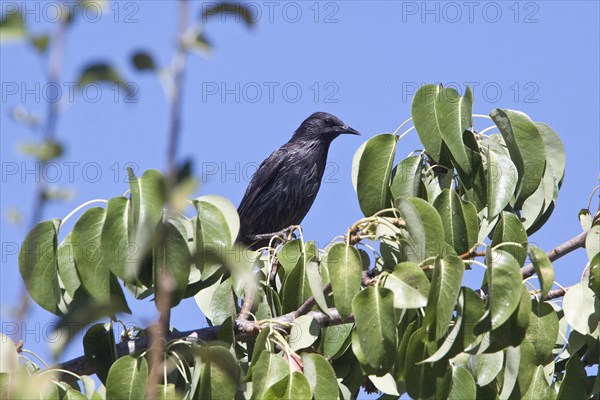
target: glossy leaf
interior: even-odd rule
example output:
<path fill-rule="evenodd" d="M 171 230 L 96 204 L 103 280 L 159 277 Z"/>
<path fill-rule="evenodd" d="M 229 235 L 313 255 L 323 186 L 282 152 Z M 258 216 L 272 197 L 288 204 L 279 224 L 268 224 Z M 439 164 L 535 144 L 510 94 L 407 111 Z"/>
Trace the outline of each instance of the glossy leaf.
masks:
<path fill-rule="evenodd" d="M 545 298 L 552 287 L 554 283 L 554 269 L 550 260 L 544 251 L 535 246 L 528 246 L 528 254 L 539 280 L 542 291 L 541 294 L 541 299 Z"/>
<path fill-rule="evenodd" d="M 552 351 L 556 342 L 559 330 L 559 322 L 558 317 L 554 309 L 549 303 L 532 300 L 532 313 L 531 311 L 529 326 L 527 330 L 525 340 L 533 344 L 535 351 L 535 363 L 539 365 L 544 365 L 552 359 Z"/>
<path fill-rule="evenodd" d="M 503 247 L 503 249 L 510 249 L 511 254 L 518 260 L 520 266 L 523 265 L 527 256 L 527 249 L 528 237 L 524 227 L 517 216 L 510 212 L 501 212 L 499 220 L 494 230 L 492 238 L 492 248 L 502 243 L 509 242 L 521 244 L 522 247 L 515 246 Z"/>
<path fill-rule="evenodd" d="M 356 293 L 360 292 L 362 275 L 362 263 L 360 255 L 357 249 L 349 244 L 337 243 L 330 248 L 324 261 L 329 273 L 335 305 L 342 318 L 348 317 L 352 312 L 352 300 Z"/>
<path fill-rule="evenodd" d="M 160 241 L 153 249 L 153 284 L 155 292 L 155 300 L 157 303 L 157 307 L 161 307 L 158 303 L 162 297 L 160 291 L 162 286 L 161 281 L 166 280 L 171 286 L 169 303 L 170 307 L 176 306 L 184 296 L 187 286 L 190 273 L 190 266 L 192 257 L 189 250 L 187 232 L 182 224 L 187 222 L 187 220 L 179 221 L 170 218 L 160 229 L 163 231 L 163 236 Z"/>
<path fill-rule="evenodd" d="M 441 255 L 452 250 L 445 244 L 444 229 L 441 217 L 434 207 L 425 200 L 417 198 L 399 199 L 396 205 L 401 215 L 405 221 L 408 236 L 403 243 L 403 254 L 411 261 L 419 262 L 429 257 Z"/>
<path fill-rule="evenodd" d="M 117 356 L 115 340 L 112 324 L 103 324 L 99 323 L 94 325 L 88 329 L 83 338 L 83 343 L 84 353 L 86 357 L 96 369 L 96 374 L 102 383 L 106 384 L 109 371 L 114 362 L 117 360 Z"/>
<path fill-rule="evenodd" d="M 102 304 L 107 304 L 111 301 L 110 290 L 111 277 L 110 266 L 110 260 L 104 260 L 102 251 L 101 236 L 106 214 L 103 208 L 96 207 L 86 210 L 85 212 L 76 223 L 72 232 L 72 241 L 74 244 L 75 263 L 83 286 L 93 299 Z"/>
<path fill-rule="evenodd" d="M 540 365 L 535 369 L 532 380 L 527 392 L 523 395 L 522 399 L 531 400 L 547 399 L 550 395 L 550 388 L 548 383 L 546 380 L 543 366 Z"/>
<path fill-rule="evenodd" d="M 503 365 L 504 354 L 500 351 L 495 353 L 487 354 L 480 354 L 472 357 L 473 369 L 477 385 L 482 387 L 492 382 L 502 369 Z"/>
<path fill-rule="evenodd" d="M 108 265 L 111 272 L 121 279 L 126 282 L 134 283 L 137 279 L 137 266 L 142 262 L 139 258 L 143 255 L 138 252 L 137 246 L 130 246 L 129 239 L 129 230 L 128 226 L 131 208 L 129 200 L 124 197 L 116 197 L 109 200 L 106 209 L 106 214 L 104 223 L 102 227 L 100 242 L 102 257 Z"/>
<path fill-rule="evenodd" d="M 435 261 L 432 280 L 423 324 L 429 327 L 429 332 L 434 335 L 435 340 L 438 340 L 444 336 L 448 329 L 460 291 L 462 279 L 465 267 L 463 262 L 457 256 L 449 255 L 443 258 L 438 257 Z"/>
<path fill-rule="evenodd" d="M 240 369 L 237 361 L 230 351 L 226 348 L 221 346 L 211 346 L 200 350 L 200 356 L 202 360 L 202 371 L 199 389 L 199 399 L 207 398 L 214 399 L 230 399 L 234 397 L 237 390 L 240 373 Z"/>
<path fill-rule="evenodd" d="M 473 170 L 462 139 L 464 130 L 466 129 L 465 120 L 469 117 L 462 115 L 465 106 L 462 104 L 465 100 L 454 88 L 441 88 L 437 94 L 434 108 L 436 121 L 443 140 L 447 146 L 456 164 L 469 176 Z"/>
<path fill-rule="evenodd" d="M 131 168 L 128 168 L 129 179 L 131 207 L 129 219 L 129 240 L 133 245 L 141 257 L 149 250 L 154 233 L 163 212 L 163 205 L 165 201 L 165 181 L 163 175 L 159 172 L 155 170 L 148 170 L 139 179 L 135 176 Z"/>
<path fill-rule="evenodd" d="M 252 399 L 256 400 L 264 398 L 264 394 L 269 388 L 289 375 L 289 367 L 282 357 L 265 351 L 260 356 L 257 362 L 252 366 Z"/>
<path fill-rule="evenodd" d="M 106 394 L 107 398 L 131 399 L 132 400 L 143 398 L 145 393 L 148 376 L 148 366 L 145 357 L 136 358 L 129 356 L 124 356 L 116 361 L 111 368 L 108 375 L 106 386 Z"/>
<path fill-rule="evenodd" d="M 390 186 L 392 197 L 394 201 L 400 198 L 421 197 L 423 193 L 422 182 L 422 174 L 423 162 L 424 160 L 422 155 L 420 155 L 407 157 L 396 165 L 393 171 L 393 175 L 392 182 Z"/>
<path fill-rule="evenodd" d="M 444 189 L 440 195 L 436 199 L 433 204 L 441 217 L 445 233 L 445 241 L 454 248 L 458 254 L 462 254 L 468 251 L 476 242 L 469 243 L 469 238 L 473 238 L 473 234 L 469 235 L 469 232 L 476 232 L 479 226 L 467 225 L 467 220 L 466 213 L 463 208 L 463 202 L 455 190 L 448 189 Z M 471 219 L 469 222 L 472 223 Z"/>
<path fill-rule="evenodd" d="M 520 271 L 520 265 L 517 259 L 513 254 L 514 252 L 506 248 L 492 250 L 490 247 L 486 253 L 486 262 L 487 268 L 486 275 L 489 288 L 489 304 L 486 313 L 482 318 L 483 323 L 488 317 L 492 330 L 504 324 L 517 308 L 520 300 L 522 283 L 522 279 Z"/>
<path fill-rule="evenodd" d="M 566 163 L 566 156 L 564 146 L 558 135 L 551 127 L 544 123 L 536 122 L 535 124 L 543 140 L 546 156 L 547 163 L 551 165 L 553 173 L 559 187 L 564 179 Z"/>
<path fill-rule="evenodd" d="M 449 400 L 454 400 L 475 399 L 476 395 L 476 388 L 474 379 L 467 369 L 461 366 L 454 366 L 452 373 L 452 383 L 451 390 L 448 397 Z"/>
<path fill-rule="evenodd" d="M 288 400 L 311 400 L 311 393 L 309 384 L 306 377 L 302 373 L 294 371 L 289 375 L 269 388 L 265 393 L 263 399 L 268 400 L 277 400 L 281 399 Z"/>
<path fill-rule="evenodd" d="M 357 191 L 360 208 L 365 216 L 370 216 L 383 209 L 391 207 L 390 179 L 396 148 L 397 139 L 394 135 L 388 134 L 380 134 L 368 140 L 360 159 L 357 180 Z"/>
<path fill-rule="evenodd" d="M 393 273 L 385 275 L 383 286 L 393 291 L 394 295 L 394 307 L 398 309 L 417 308 L 421 308 L 426 306 L 430 287 L 430 283 L 422 269 L 416 263 L 410 262 L 405 262 L 397 265 L 394 269 Z"/>
<path fill-rule="evenodd" d="M 338 395 L 338 386 L 336 382 L 336 375 L 330 363 L 321 355 L 314 353 L 304 353 L 302 356 L 303 368 L 303 372 L 306 377 L 314 400 L 323 400 L 336 399 Z"/>
<path fill-rule="evenodd" d="M 428 84 L 420 87 L 413 99 L 411 110 L 414 125 L 421 141 L 428 155 L 436 162 L 444 164 L 448 161 L 447 149 L 444 148 L 441 131 L 436 116 L 436 108 L 435 106 L 438 94 L 442 88 L 434 84 Z"/>
<path fill-rule="evenodd" d="M 572 328 L 584 335 L 590 334 L 596 330 L 598 326 L 600 317 L 600 301 L 598 298 L 585 282 L 581 282 L 569 288 L 563 299 L 563 308 L 567 321 Z"/>
<path fill-rule="evenodd" d="M 517 199 L 522 201 L 535 192 L 542 179 L 546 158 L 546 154 L 544 148 L 544 142 L 536 125 L 528 116 L 523 113 L 517 111 L 494 109 L 490 115 L 498 127 L 505 141 L 513 161 L 517 169 L 519 177 L 517 188 Z"/>
<path fill-rule="evenodd" d="M 570 358 L 566 365 L 566 374 L 560 386 L 560 389 L 558 393 L 557 400 L 584 400 L 588 398 L 585 387 L 582 383 L 586 381 L 587 375 L 583 364 L 580 360 L 578 356 L 575 356 Z"/>
<path fill-rule="evenodd" d="M 356 294 L 352 303 L 357 335 L 353 339 L 353 349 L 362 351 L 364 358 L 361 363 L 366 368 L 373 373 L 386 373 L 393 364 L 396 346 L 397 334 L 393 301 L 393 291 L 380 287 L 369 287 Z"/>
<path fill-rule="evenodd" d="M 19 269 L 29 295 L 41 306 L 48 311 L 59 316 L 60 312 L 58 306 L 60 295 L 58 276 L 57 236 L 61 221 L 57 219 L 40 222 L 31 230 L 25 239 L 19 254 Z"/>
<path fill-rule="evenodd" d="M 495 152 L 488 147 L 487 156 L 487 206 L 488 210 L 487 219 L 491 220 L 503 210 L 509 203 L 517 188 L 518 176 L 518 171 L 509 157 L 499 152 Z"/>

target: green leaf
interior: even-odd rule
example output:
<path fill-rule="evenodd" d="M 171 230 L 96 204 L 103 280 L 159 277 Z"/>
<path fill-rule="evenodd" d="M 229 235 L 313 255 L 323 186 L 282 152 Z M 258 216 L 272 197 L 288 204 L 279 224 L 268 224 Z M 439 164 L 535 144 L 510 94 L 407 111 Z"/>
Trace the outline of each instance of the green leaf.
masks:
<path fill-rule="evenodd" d="M 282 357 L 266 351 L 263 351 L 258 360 L 252 367 L 252 400 L 263 399 L 266 390 L 289 375 L 289 367 Z"/>
<path fill-rule="evenodd" d="M 335 359 L 342 355 L 349 346 L 351 341 L 351 336 L 350 336 L 354 323 L 349 323 L 347 324 L 343 324 L 325 327 L 321 328 L 321 337 L 322 355 L 330 359 Z"/>
<path fill-rule="evenodd" d="M 390 179 L 395 153 L 397 141 L 397 137 L 390 134 L 380 134 L 368 140 L 360 159 L 357 181 L 357 191 L 360 208 L 365 216 L 371 216 L 381 210 L 391 207 Z"/>
<path fill-rule="evenodd" d="M 237 360 L 227 348 L 216 345 L 201 349 L 199 353 L 202 360 L 202 370 L 201 379 L 199 387 L 199 399 L 230 399 L 234 398 L 236 393 L 240 376 L 240 369 Z"/>
<path fill-rule="evenodd" d="M 543 366 L 539 365 L 535 370 L 531 383 L 527 391 L 523 396 L 522 399 L 533 400 L 546 399 L 550 398 L 550 388 L 545 376 L 544 370 Z"/>
<path fill-rule="evenodd" d="M 232 279 L 228 278 L 217 286 L 212 297 L 210 304 L 210 312 L 205 315 L 210 320 L 213 325 L 220 325 L 228 318 L 232 316 L 235 317 L 237 313 L 237 304 L 232 286 Z"/>
<path fill-rule="evenodd" d="M 411 336 L 407 348 L 405 360 L 405 381 L 407 393 L 413 398 L 428 398 L 434 396 L 441 398 L 447 397 L 447 394 L 439 394 L 446 389 L 450 389 L 451 379 L 451 372 L 446 361 L 435 363 L 418 363 L 427 358 L 435 350 L 429 346 L 435 347 L 435 343 L 424 343 L 423 338 L 427 336 L 423 328 L 419 328 Z"/>
<path fill-rule="evenodd" d="M 489 329 L 487 323 L 491 324 L 491 329 L 495 329 L 507 321 L 517 308 L 521 297 L 522 278 L 520 271 L 520 265 L 513 252 L 503 249 L 492 249 L 488 247 L 486 254 L 486 262 L 487 268 L 486 275 L 489 288 L 489 303 L 488 308 L 485 313 L 480 322 L 480 327 L 485 326 L 485 330 Z"/>
<path fill-rule="evenodd" d="M 358 148 L 353 156 L 352 164 L 351 177 L 353 187 L 356 193 L 357 191 L 357 187 L 358 177 L 360 162 L 363 153 L 368 141 L 364 141 Z"/>
<path fill-rule="evenodd" d="M 95 83 L 101 83 L 114 84 L 124 91 L 128 96 L 133 97 L 135 94 L 133 87 L 124 80 L 117 69 L 112 65 L 104 63 L 98 63 L 96 64 L 87 65 L 81 72 L 77 81 L 77 86 L 81 89 L 90 84 Z"/>
<path fill-rule="evenodd" d="M 252 365 L 257 363 L 261 354 L 266 351 L 271 353 L 273 350 L 273 346 L 269 341 L 269 337 L 272 333 L 273 329 L 271 325 L 267 325 L 261 329 L 259 334 L 256 339 L 253 350 L 251 358 Z"/>
<path fill-rule="evenodd" d="M 482 387 L 487 385 L 492 382 L 502 369 L 503 365 L 504 353 L 501 351 L 496 353 L 486 354 L 480 354 L 472 357 L 473 369 L 477 385 Z"/>
<path fill-rule="evenodd" d="M 101 304 L 109 304 L 111 300 L 111 273 L 109 267 L 111 260 L 104 260 L 103 256 L 101 240 L 101 235 L 105 219 L 105 209 L 96 207 L 86 210 L 85 212 L 76 223 L 72 232 L 72 241 L 74 244 L 75 263 L 83 286 L 90 295 L 94 299 Z"/>
<path fill-rule="evenodd" d="M 576 354 L 569 359 L 566 365 L 566 372 L 562 382 L 558 393 L 557 400 L 584 400 L 588 398 L 585 387 L 582 383 L 586 381 L 587 375 L 583 364 Z"/>
<path fill-rule="evenodd" d="M 472 167 L 462 139 L 464 130 L 466 129 L 465 123 L 468 116 L 462 116 L 465 106 L 462 104 L 465 100 L 454 88 L 441 88 L 437 93 L 434 108 L 436 121 L 443 140 L 450 152 L 458 167 L 468 175 L 472 173 Z"/>
<path fill-rule="evenodd" d="M 589 231 L 586 238 L 585 245 L 586 251 L 588 256 L 588 260 L 592 260 L 596 255 L 600 253 L 600 224 L 598 225 L 594 225 Z"/>
<path fill-rule="evenodd" d="M 314 261 L 310 261 L 307 265 L 306 271 L 307 279 L 312 295 L 316 302 L 319 309 L 325 313 L 325 314 L 330 315 L 329 309 L 326 300 L 323 290 L 323 279 L 319 271 L 319 263 Z"/>
<path fill-rule="evenodd" d="M 469 243 L 469 238 L 473 238 L 473 234 L 469 235 L 469 230 L 472 233 L 477 232 L 478 226 L 467 226 L 466 213 L 463 207 L 463 202 L 455 190 L 449 189 L 444 189 L 440 195 L 435 200 L 433 204 L 441 217 L 445 233 L 445 240 L 458 254 L 462 254 L 468 251 L 476 242 Z"/>
<path fill-rule="evenodd" d="M 552 287 L 554 283 L 554 269 L 551 262 L 545 252 L 537 247 L 530 245 L 528 248 L 528 254 L 539 280 L 541 289 L 541 299 L 545 298 Z"/>
<path fill-rule="evenodd" d="M 427 306 L 427 300 L 430 288 L 430 283 L 424 271 L 414 262 L 404 262 L 395 266 L 393 273 L 385 275 L 383 286 L 393 291 L 394 295 L 394 307 L 398 309 L 421 308 Z"/>
<path fill-rule="evenodd" d="M 133 400 L 143 398 L 145 393 L 146 386 L 148 378 L 148 366 L 144 357 L 135 358 L 130 356 L 124 356 L 116 361 L 111 368 L 108 375 L 106 386 L 106 397 L 109 398 L 129 399 Z"/>
<path fill-rule="evenodd" d="M 546 156 L 546 162 L 551 165 L 552 170 L 557 183 L 559 188 L 560 187 L 564 178 L 566 163 L 566 156 L 564 146 L 557 133 L 549 126 L 540 122 L 536 122 L 535 124 L 543 140 Z"/>
<path fill-rule="evenodd" d="M 41 34 L 43 35 L 33 36 L 29 37 L 29 41 L 41 54 L 45 53 L 48 47 L 49 41 L 49 36 L 46 34 Z"/>
<path fill-rule="evenodd" d="M 200 270 L 204 280 L 216 272 L 222 266 L 225 253 L 234 244 L 239 228 L 239 218 L 234 206 L 227 200 L 220 196 L 209 195 L 200 197 L 194 200 L 194 203 L 198 213 L 196 221 L 196 265 Z"/>
<path fill-rule="evenodd" d="M 539 229 L 547 220 L 553 211 L 555 202 L 558 196 L 558 189 L 557 182 L 554 177 L 550 164 L 546 164 L 542 180 L 536 190 L 532 195 L 525 199 L 522 205 L 521 218 L 528 234 L 531 235 Z"/>
<path fill-rule="evenodd" d="M 324 261 L 329 273 L 335 305 L 342 318 L 348 317 L 352 312 L 352 300 L 356 293 L 360 292 L 362 275 L 362 264 L 360 254 L 356 248 L 347 244 L 337 243 L 330 248 Z"/>
<path fill-rule="evenodd" d="M 308 315 L 302 315 L 294 320 L 291 325 L 290 332 L 288 340 L 293 351 L 297 351 L 309 347 L 318 339 L 320 331 L 320 327 L 317 321 L 312 317 Z"/>
<path fill-rule="evenodd" d="M 26 34 L 26 28 L 23 17 L 19 11 L 12 12 L 6 12 L 0 21 L 0 42 L 6 42 L 23 38 Z"/>
<path fill-rule="evenodd" d="M 294 371 L 290 374 L 269 388 L 265 393 L 263 399 L 268 400 L 277 400 L 281 399 L 288 400 L 311 400 L 311 392 L 309 384 L 306 377 L 302 373 Z"/>
<path fill-rule="evenodd" d="M 185 295 L 189 277 L 192 257 L 189 250 L 187 236 L 187 232 L 183 224 L 188 220 L 180 220 L 170 219 L 161 227 L 164 235 L 159 242 L 153 249 L 153 284 L 155 292 L 155 299 L 158 308 L 160 307 L 158 303 L 162 297 L 160 294 L 161 286 L 161 281 L 167 280 L 167 284 L 172 286 L 170 292 L 169 306 L 173 307 L 177 305 Z"/>
<path fill-rule="evenodd" d="M 397 164 L 394 168 L 392 182 L 390 186 L 391 194 L 394 201 L 398 200 L 399 198 L 422 197 L 423 193 L 422 182 L 422 172 L 424 160 L 422 155 L 408 157 Z"/>
<path fill-rule="evenodd" d="M 25 239 L 19 253 L 19 269 L 29 295 L 42 307 L 53 314 L 60 315 L 58 305 L 60 298 L 60 291 L 58 278 L 57 243 L 57 238 L 58 232 L 61 222 L 58 218 L 53 220 L 40 222 L 31 230 Z"/>
<path fill-rule="evenodd" d="M 439 257 L 435 259 L 433 274 L 423 325 L 428 327 L 429 331 L 434 337 L 436 341 L 443 337 L 447 331 L 453 314 L 455 305 L 459 296 L 462 279 L 465 267 L 463 262 L 457 256 L 449 255 L 443 258 Z"/>
<path fill-rule="evenodd" d="M 74 247 L 71 238 L 72 234 L 70 231 L 58 247 L 57 252 L 58 271 L 60 280 L 64 286 L 67 293 L 71 298 L 75 297 L 77 291 L 81 286 L 81 282 L 77 273 L 74 257 Z"/>
<path fill-rule="evenodd" d="M 232 14 L 239 18 L 243 19 L 247 26 L 250 27 L 254 25 L 257 21 L 257 16 L 253 12 L 253 8 L 245 4 L 226 2 L 222 2 L 218 3 L 210 3 L 205 7 L 202 8 L 202 23 L 206 22 L 211 17 L 217 15 L 222 15 L 222 22 L 225 15 Z"/>
<path fill-rule="evenodd" d="M 596 295 L 597 298 L 600 297 L 600 254 L 596 254 L 590 262 L 589 267 L 589 273 L 590 271 L 588 282 L 589 280 L 589 286 Z"/>
<path fill-rule="evenodd" d="M 569 288 L 566 293 L 563 299 L 563 309 L 567 320 L 573 329 L 584 335 L 592 334 L 597 329 L 600 317 L 600 300 L 588 286 L 585 282 L 581 282 Z"/>
<path fill-rule="evenodd" d="M 502 390 L 499 395 L 501 399 L 507 399 L 512 392 L 517 382 L 520 362 L 521 356 L 521 349 L 518 347 L 507 347 L 504 351 L 504 355 L 505 361 L 502 386 Z"/>
<path fill-rule="evenodd" d="M 314 353 L 302 353 L 303 372 L 306 377 L 315 400 L 321 400 L 336 399 L 338 395 L 338 385 L 337 385 L 335 372 L 329 362 L 321 355 Z"/>
<path fill-rule="evenodd" d="M 378 375 L 389 371 L 394 362 L 397 337 L 395 314 L 393 306 L 393 291 L 380 287 L 369 287 L 356 294 L 352 302 L 352 306 L 355 322 L 357 335 L 353 337 L 352 346 L 356 353 L 359 348 L 365 356 L 361 362 L 362 366 L 372 373 Z"/>
<path fill-rule="evenodd" d="M 427 258 L 444 254 L 453 251 L 449 246 L 445 244 L 444 229 L 441 217 L 434 207 L 425 200 L 417 198 L 399 199 L 396 205 L 400 213 L 406 224 L 406 230 L 409 236 L 402 242 L 403 248 L 403 254 L 411 261 L 420 262 Z"/>
<path fill-rule="evenodd" d="M 134 53 L 131 60 L 135 68 L 139 71 L 152 71 L 156 69 L 156 66 L 152 57 L 149 53 L 143 51 L 139 51 Z"/>
<path fill-rule="evenodd" d="M 282 305 L 284 313 L 291 312 L 295 310 L 307 300 L 312 295 L 306 272 L 307 264 L 305 261 L 305 256 L 301 256 L 296 265 L 286 277 L 281 291 L 282 297 Z"/>
<path fill-rule="evenodd" d="M 68 388 L 65 394 L 64 400 L 87 400 L 87 398 L 81 393 L 73 389 Z"/>
<path fill-rule="evenodd" d="M 543 139 L 535 123 L 525 114 L 517 111 L 496 109 L 490 113 L 490 115 L 498 127 L 504 139 L 510 154 L 511 158 L 517 169 L 519 177 L 517 187 L 517 200 L 521 202 L 535 192 L 542 179 L 546 158 Z"/>
<path fill-rule="evenodd" d="M 461 366 L 454 366 L 452 372 L 452 383 L 451 390 L 448 397 L 449 400 L 455 400 L 476 399 L 476 388 L 475 381 L 467 369 Z"/>
<path fill-rule="evenodd" d="M 499 152 L 495 152 L 490 148 L 488 148 L 487 155 L 487 204 L 488 210 L 487 219 L 491 220 L 503 210 L 510 202 L 517 188 L 518 176 L 518 172 L 512 160 L 508 157 Z"/>
<path fill-rule="evenodd" d="M 495 352 L 510 346 L 519 346 L 525 337 L 530 321 L 530 316 L 532 309 L 531 296 L 528 289 L 523 285 L 521 285 L 521 296 L 518 307 L 505 323 L 500 326 L 489 333 L 489 346 L 485 352 Z"/>
<path fill-rule="evenodd" d="M 141 178 L 137 178 L 134 174 L 132 169 L 128 168 L 131 208 L 129 216 L 129 241 L 136 248 L 136 253 L 142 257 L 151 247 L 155 234 L 156 228 L 161 218 L 166 197 L 165 180 L 162 174 L 155 170 L 149 170 L 144 173 Z"/>
<path fill-rule="evenodd" d="M 102 383 L 106 384 L 110 368 L 117 359 L 117 354 L 115 344 L 115 339 L 112 324 L 104 324 L 100 323 L 94 325 L 88 329 L 84 336 L 83 341 L 84 354 L 88 360 L 96 369 L 96 374 Z"/>
<path fill-rule="evenodd" d="M 525 340 L 533 344 L 535 351 L 535 356 L 534 360 L 537 365 L 546 365 L 553 357 L 552 351 L 557 340 L 559 329 L 559 321 L 555 310 L 549 303 L 541 302 L 541 303 L 534 299 L 532 302 L 532 308 L 529 325 L 526 333 Z"/>
<path fill-rule="evenodd" d="M 136 248 L 131 249 L 129 245 L 129 235 L 130 203 L 128 199 L 124 197 L 116 197 L 109 200 L 106 209 L 106 213 L 105 220 L 102 227 L 100 241 L 102 258 L 109 265 L 110 271 L 125 282 L 134 283 L 137 279 L 137 264 L 136 260 L 140 255 L 136 253 Z"/>
<path fill-rule="evenodd" d="M 520 266 L 523 265 L 527 256 L 527 249 L 528 237 L 524 227 L 517 216 L 510 212 L 502 212 L 493 233 L 491 246 L 494 247 L 506 242 L 518 243 L 522 245 L 522 247 L 514 246 L 510 246 L 511 253 L 518 261 Z"/>
<path fill-rule="evenodd" d="M 590 230 L 592 226 L 592 217 L 590 211 L 587 209 L 581 209 L 578 214 L 578 217 L 581 225 L 584 232 Z"/>
<path fill-rule="evenodd" d="M 416 93 L 413 99 L 411 110 L 414 126 L 425 149 L 429 156 L 436 162 L 447 166 L 448 160 L 447 150 L 443 143 L 442 136 L 436 115 L 436 103 L 438 94 L 442 89 L 441 85 L 428 84 L 422 86 Z"/>

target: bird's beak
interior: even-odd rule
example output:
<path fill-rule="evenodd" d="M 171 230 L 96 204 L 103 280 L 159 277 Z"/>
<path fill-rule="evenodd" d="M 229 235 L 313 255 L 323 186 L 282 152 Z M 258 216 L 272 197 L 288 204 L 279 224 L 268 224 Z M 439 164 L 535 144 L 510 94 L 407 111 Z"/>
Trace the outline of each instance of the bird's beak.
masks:
<path fill-rule="evenodd" d="M 346 134 L 361 135 L 358 131 L 350 127 L 345 125 L 340 129 L 342 134 Z"/>

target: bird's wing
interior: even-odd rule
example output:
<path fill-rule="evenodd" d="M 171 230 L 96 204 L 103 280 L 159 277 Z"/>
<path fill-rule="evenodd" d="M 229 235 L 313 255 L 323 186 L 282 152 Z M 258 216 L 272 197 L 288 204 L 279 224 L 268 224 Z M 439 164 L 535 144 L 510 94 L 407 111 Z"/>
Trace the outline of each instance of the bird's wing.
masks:
<path fill-rule="evenodd" d="M 269 189 L 274 186 L 280 173 L 286 167 L 289 151 L 285 146 L 275 151 L 266 159 L 262 162 L 253 176 L 242 200 L 238 208 L 238 213 L 241 221 L 240 236 L 246 233 L 245 225 L 244 221 L 252 220 L 256 222 L 256 219 L 250 216 L 260 211 L 265 203 L 264 196 L 273 192 Z"/>

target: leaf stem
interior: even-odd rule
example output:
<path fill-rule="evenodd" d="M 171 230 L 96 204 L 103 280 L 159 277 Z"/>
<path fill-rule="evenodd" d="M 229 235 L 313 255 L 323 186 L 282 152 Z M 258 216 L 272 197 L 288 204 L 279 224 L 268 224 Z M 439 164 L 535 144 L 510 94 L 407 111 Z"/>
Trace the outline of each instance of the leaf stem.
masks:
<path fill-rule="evenodd" d="M 104 199 L 95 199 L 86 202 L 77 207 L 73 210 L 66 216 L 63 218 L 61 224 L 65 224 L 67 220 L 68 220 L 75 214 L 82 209 L 90 205 L 95 203 L 99 203 L 108 204 L 108 201 Z"/>

